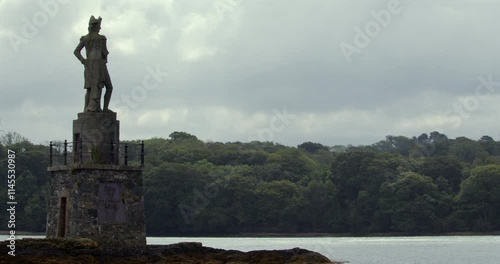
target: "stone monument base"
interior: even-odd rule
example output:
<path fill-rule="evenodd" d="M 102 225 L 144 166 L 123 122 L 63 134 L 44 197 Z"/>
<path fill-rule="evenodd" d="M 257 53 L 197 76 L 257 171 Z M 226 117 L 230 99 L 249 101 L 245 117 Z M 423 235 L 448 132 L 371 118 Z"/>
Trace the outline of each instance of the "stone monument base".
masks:
<path fill-rule="evenodd" d="M 78 113 L 78 119 L 73 121 L 73 126 L 74 158 L 74 162 L 80 163 L 107 164 L 118 164 L 119 156 L 119 150 L 118 146 L 119 140 L 119 122 L 116 113 L 94 112 L 85 112 L 83 113 Z"/>
<path fill-rule="evenodd" d="M 146 240 L 144 206 L 142 182 L 142 168 L 120 165 L 88 164 L 75 164 L 62 166 L 53 166 L 48 169 L 51 174 L 51 189 L 48 206 L 47 227 L 47 238 L 65 237 L 72 238 L 88 238 L 107 248 L 136 248 L 140 250 L 146 250 Z"/>

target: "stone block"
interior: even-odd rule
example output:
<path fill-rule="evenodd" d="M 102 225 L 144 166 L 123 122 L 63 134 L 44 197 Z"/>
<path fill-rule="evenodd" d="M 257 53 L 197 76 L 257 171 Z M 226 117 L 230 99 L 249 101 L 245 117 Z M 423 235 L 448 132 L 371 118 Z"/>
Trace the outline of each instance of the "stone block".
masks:
<path fill-rule="evenodd" d="M 47 237 L 56 237 L 61 233 L 57 230 L 61 225 L 62 219 L 58 217 L 60 212 L 60 201 L 63 195 L 67 198 L 66 237 L 77 238 L 89 238 L 106 247 L 115 248 L 131 245 L 135 247 L 146 247 L 146 240 L 144 210 L 142 191 L 142 170 L 125 166 L 107 165 L 96 165 L 81 167 L 77 165 L 62 167 L 51 171 L 51 195 L 48 199 Z M 109 211 L 102 215 L 102 209 L 113 209 L 115 204 L 118 211 Z M 69 182 L 69 186 L 61 183 L 65 181 Z"/>
<path fill-rule="evenodd" d="M 119 143 L 119 122 L 116 118 L 116 113 L 85 112 L 85 113 L 78 113 L 78 119 L 73 121 L 73 149 L 78 150 L 74 152 L 74 162 L 88 164 L 118 164 L 119 156 L 118 147 L 117 143 Z"/>

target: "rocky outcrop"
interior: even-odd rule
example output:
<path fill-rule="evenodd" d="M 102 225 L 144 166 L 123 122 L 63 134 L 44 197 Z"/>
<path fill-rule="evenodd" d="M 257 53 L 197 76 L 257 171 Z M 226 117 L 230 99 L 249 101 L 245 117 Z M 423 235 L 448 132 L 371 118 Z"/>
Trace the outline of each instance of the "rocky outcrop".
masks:
<path fill-rule="evenodd" d="M 181 243 L 177 244 L 162 246 L 149 246 L 150 259 L 159 263 L 209 263 L 218 264 L 229 263 L 233 264 L 254 263 L 271 263 L 275 264 L 282 263 L 293 263 L 297 264 L 301 263 L 333 263 L 327 258 L 317 253 L 303 249 L 297 248 L 286 250 L 258 251 L 244 252 L 233 250 L 226 250 L 203 247 L 201 243 Z"/>
<path fill-rule="evenodd" d="M 287 250 L 269 250 L 245 252 L 204 247 L 201 243 L 181 243 L 169 245 L 149 245 L 146 252 L 138 253 L 136 249 L 122 249 L 118 251 L 104 251 L 94 241 L 87 239 L 25 239 L 16 241 L 15 256 L 4 254 L 0 255 L 0 263 L 47 263 L 56 264 L 60 263 L 71 264 L 83 263 L 87 264 L 118 263 L 133 264 L 137 263 L 200 264 L 204 263 L 213 264 L 242 264 L 246 263 L 279 264 L 283 263 L 306 264 L 336 263 L 318 253 L 298 248 Z M 7 248 L 8 242 L 4 241 L 0 243 L 0 247 Z"/>

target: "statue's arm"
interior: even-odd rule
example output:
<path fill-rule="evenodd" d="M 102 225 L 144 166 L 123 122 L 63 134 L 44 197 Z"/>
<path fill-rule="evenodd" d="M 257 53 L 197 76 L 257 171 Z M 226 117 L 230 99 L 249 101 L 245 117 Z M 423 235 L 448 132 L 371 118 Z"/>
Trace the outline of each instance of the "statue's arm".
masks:
<path fill-rule="evenodd" d="M 74 54 L 83 65 L 85 61 L 85 60 L 81 54 L 81 50 L 83 49 L 84 45 L 83 38 L 81 38 L 79 43 L 77 47 L 75 48 L 74 53 Z"/>
<path fill-rule="evenodd" d="M 102 54 L 103 58 L 107 64 L 108 60 L 108 58 L 107 60 L 109 52 L 107 48 L 107 41 L 106 37 L 102 36 L 104 37 L 104 46 L 102 50 Z"/>

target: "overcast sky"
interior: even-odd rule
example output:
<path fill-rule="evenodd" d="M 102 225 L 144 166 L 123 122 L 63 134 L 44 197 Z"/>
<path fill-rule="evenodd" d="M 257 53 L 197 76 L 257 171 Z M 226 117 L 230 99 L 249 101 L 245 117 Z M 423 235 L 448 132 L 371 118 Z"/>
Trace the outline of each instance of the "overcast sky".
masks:
<path fill-rule="evenodd" d="M 108 67 L 114 87 L 111 109 L 117 111 L 121 126 L 121 139 L 147 139 L 153 137 L 167 137 L 172 131 L 186 131 L 205 141 L 235 141 L 268 140 L 294 146 L 308 140 L 328 145 L 369 144 L 384 139 L 386 135 L 415 136 L 437 130 L 451 137 L 464 136 L 475 139 L 487 134 L 500 141 L 500 24 L 498 20 L 499 0 L 373 0 L 214 0 L 68 1 L 46 0 L 38 1 L 0 0 L 0 57 L 2 61 L 0 68 L 0 133 L 14 130 L 37 144 L 55 140 L 71 139 L 72 120 L 84 109 L 83 67 L 73 54 L 80 37 L 86 34 L 90 15 L 103 17 L 101 34 L 107 36 L 109 52 Z"/>

